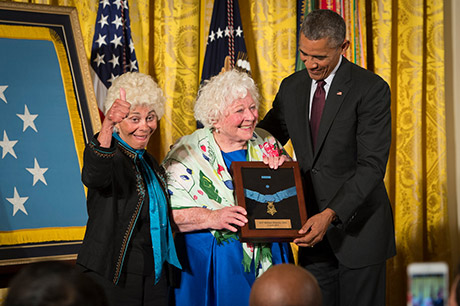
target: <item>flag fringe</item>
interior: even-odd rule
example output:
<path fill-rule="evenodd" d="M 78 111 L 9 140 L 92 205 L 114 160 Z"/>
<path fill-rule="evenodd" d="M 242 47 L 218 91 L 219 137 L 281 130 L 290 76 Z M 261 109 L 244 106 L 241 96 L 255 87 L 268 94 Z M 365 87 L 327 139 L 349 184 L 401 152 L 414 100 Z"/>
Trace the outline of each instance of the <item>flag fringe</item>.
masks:
<path fill-rule="evenodd" d="M 7 245 L 13 245 L 31 243 L 35 243 L 53 241 L 74 241 L 83 240 L 86 228 L 85 225 L 81 227 L 68 227 L 29 229 L 23 229 L 11 231 L 0 231 L 0 245 L 4 246 Z"/>
<path fill-rule="evenodd" d="M 64 88 L 66 99 L 66 103 L 68 111 L 75 146 L 77 151 L 77 155 L 80 167 L 80 173 L 82 168 L 82 164 L 83 152 L 85 147 L 83 131 L 81 128 L 81 120 L 79 112 L 77 105 L 72 101 L 76 101 L 75 93 L 73 84 L 73 80 L 68 61 L 66 51 L 63 44 L 61 40 L 55 31 L 51 29 L 48 29 L 52 32 L 51 36 L 51 40 L 55 47 L 57 55 L 60 65 L 60 70 Z"/>

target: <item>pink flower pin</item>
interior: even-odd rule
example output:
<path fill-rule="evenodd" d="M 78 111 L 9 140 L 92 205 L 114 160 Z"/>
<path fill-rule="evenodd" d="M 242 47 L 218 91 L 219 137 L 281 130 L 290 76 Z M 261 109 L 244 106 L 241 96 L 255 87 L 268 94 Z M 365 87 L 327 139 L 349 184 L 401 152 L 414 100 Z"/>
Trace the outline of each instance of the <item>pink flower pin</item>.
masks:
<path fill-rule="evenodd" d="M 269 156 L 279 156 L 278 150 L 276 150 L 274 145 L 267 142 L 266 141 L 263 145 L 265 150 Z"/>

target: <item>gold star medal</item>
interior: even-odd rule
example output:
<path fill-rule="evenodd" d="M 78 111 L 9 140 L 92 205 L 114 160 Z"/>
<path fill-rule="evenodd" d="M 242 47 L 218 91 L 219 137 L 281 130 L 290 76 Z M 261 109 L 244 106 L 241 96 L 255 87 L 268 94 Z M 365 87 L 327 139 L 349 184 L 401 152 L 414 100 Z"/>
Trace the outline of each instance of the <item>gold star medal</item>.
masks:
<path fill-rule="evenodd" d="M 273 216 L 273 215 L 278 212 L 277 211 L 276 209 L 273 201 L 269 201 L 268 203 L 267 201 L 267 213 Z"/>

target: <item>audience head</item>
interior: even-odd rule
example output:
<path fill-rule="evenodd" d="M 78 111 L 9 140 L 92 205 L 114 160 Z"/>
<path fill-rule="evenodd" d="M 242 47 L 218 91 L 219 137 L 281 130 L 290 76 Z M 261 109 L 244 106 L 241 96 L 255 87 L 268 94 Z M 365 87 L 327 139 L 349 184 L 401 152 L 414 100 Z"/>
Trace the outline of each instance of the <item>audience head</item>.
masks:
<path fill-rule="evenodd" d="M 343 44 L 345 40 L 346 34 L 346 25 L 342 17 L 337 13 L 331 10 L 323 9 L 319 9 L 311 12 L 305 17 L 301 26 L 301 33 L 307 38 L 314 41 L 319 40 L 324 38 L 328 38 L 329 42 L 329 46 L 332 48 L 337 48 Z"/>
<path fill-rule="evenodd" d="M 76 270 L 74 266 L 61 262 L 53 262 L 49 261 L 29 264 L 20 270 L 18 274 L 11 281 L 5 301 L 4 306 L 107 306 L 108 304 L 102 288 L 91 279 Z"/>
<path fill-rule="evenodd" d="M 251 77 L 247 73 L 238 71 L 234 69 L 223 72 L 213 77 L 209 80 L 204 82 L 203 86 L 199 90 L 197 99 L 194 108 L 195 119 L 201 122 L 206 127 L 212 127 L 214 122 L 225 115 L 227 109 L 235 100 L 244 98 L 250 94 L 258 109 L 259 103 L 259 94 L 256 85 Z"/>
<path fill-rule="evenodd" d="M 460 306 L 460 266 L 459 269 L 451 286 L 450 291 L 449 297 L 449 301 L 448 305 L 451 306 Z"/>
<path fill-rule="evenodd" d="M 107 94 L 104 104 L 104 114 L 108 111 L 116 99 L 120 99 L 120 88 L 124 89 L 126 93 L 126 99 L 131 105 L 131 110 L 139 106 L 145 106 L 155 111 L 158 120 L 160 120 L 164 113 L 165 104 L 166 100 L 161 89 L 153 79 L 151 76 L 138 72 L 127 72 L 115 79 L 109 88 Z"/>
<path fill-rule="evenodd" d="M 313 275 L 305 269 L 291 264 L 280 264 L 272 267 L 259 277 L 254 283 L 251 290 L 249 304 L 251 306 L 322 306 L 322 296 L 321 291 L 317 282 Z"/>

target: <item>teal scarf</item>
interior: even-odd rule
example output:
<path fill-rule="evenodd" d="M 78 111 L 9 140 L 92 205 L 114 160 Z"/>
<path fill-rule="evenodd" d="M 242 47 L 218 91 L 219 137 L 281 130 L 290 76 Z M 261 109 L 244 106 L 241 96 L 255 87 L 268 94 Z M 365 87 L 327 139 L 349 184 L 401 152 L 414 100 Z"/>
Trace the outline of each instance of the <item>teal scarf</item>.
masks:
<path fill-rule="evenodd" d="M 166 198 L 159 182 L 153 170 L 152 169 L 143 157 L 145 151 L 144 149 L 138 150 L 133 149 L 124 141 L 120 137 L 115 131 L 113 135 L 118 141 L 122 145 L 129 151 L 135 154 L 142 167 L 141 172 L 146 183 L 149 197 L 149 205 L 150 231 L 152 243 L 155 269 L 155 284 L 159 281 L 161 274 L 163 263 L 166 261 L 180 269 L 181 267 L 176 252 L 167 211 L 168 207 Z M 137 163 L 135 163 L 136 167 L 137 169 Z"/>

